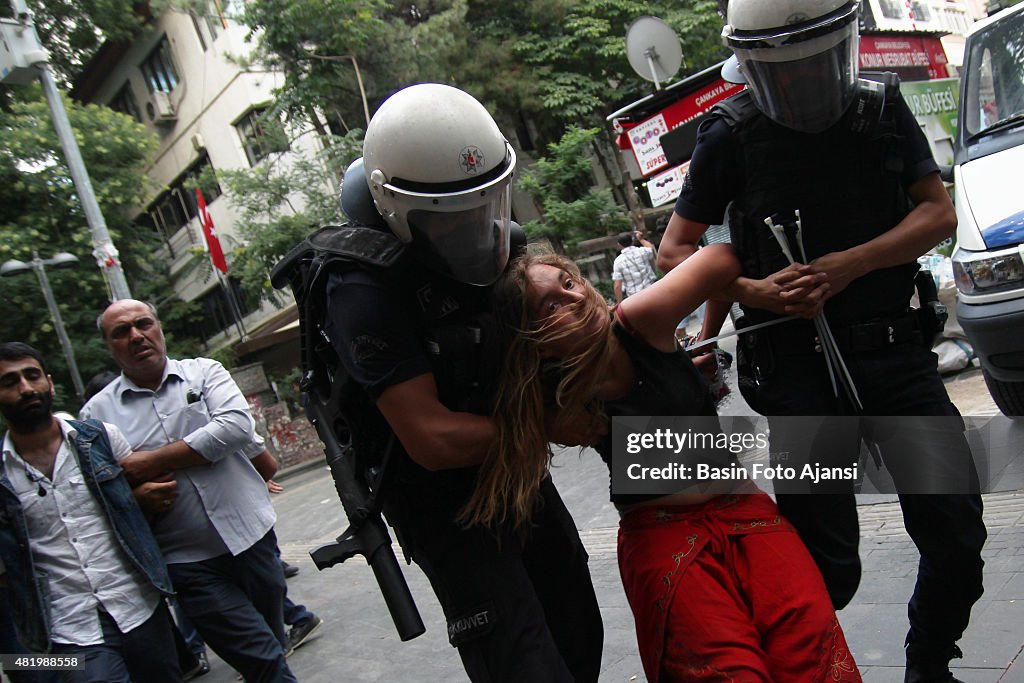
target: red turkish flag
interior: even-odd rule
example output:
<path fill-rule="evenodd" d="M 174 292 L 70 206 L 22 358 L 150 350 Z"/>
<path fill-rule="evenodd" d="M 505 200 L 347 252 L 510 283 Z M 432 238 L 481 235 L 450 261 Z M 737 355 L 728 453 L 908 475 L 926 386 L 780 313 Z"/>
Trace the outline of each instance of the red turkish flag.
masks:
<path fill-rule="evenodd" d="M 212 265 L 223 273 L 227 274 L 228 270 L 227 263 L 218 237 L 214 228 L 212 219 L 208 212 L 206 203 L 200 188 L 195 189 L 198 207 L 198 213 L 204 236 L 207 244 Z"/>

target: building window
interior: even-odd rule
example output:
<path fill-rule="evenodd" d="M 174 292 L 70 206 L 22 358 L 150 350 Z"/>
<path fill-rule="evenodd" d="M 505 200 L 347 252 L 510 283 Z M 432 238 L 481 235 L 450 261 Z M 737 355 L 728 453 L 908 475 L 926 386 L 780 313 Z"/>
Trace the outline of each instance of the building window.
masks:
<path fill-rule="evenodd" d="M 911 13 L 913 20 L 918 21 L 927 22 L 931 20 L 931 15 L 927 6 L 923 3 L 914 1 L 911 5 Z"/>
<path fill-rule="evenodd" d="M 217 286 L 199 298 L 204 313 L 201 325 L 201 336 L 205 339 L 209 339 L 224 331 L 232 328 L 235 323 L 235 317 L 232 313 L 232 308 L 228 301 L 223 287 Z M 233 293 L 241 314 L 244 317 L 258 310 L 259 304 L 257 297 L 248 296 L 241 287 L 238 279 L 228 276 L 227 281 Z"/>
<path fill-rule="evenodd" d="M 138 122 L 142 122 L 141 112 L 134 94 L 129 83 L 125 84 L 109 103 L 110 108 L 121 113 L 131 116 Z"/>
<path fill-rule="evenodd" d="M 904 4 L 898 0 L 880 0 L 880 6 L 883 16 L 889 19 L 899 19 L 904 18 L 908 15 Z"/>
<path fill-rule="evenodd" d="M 189 10 L 189 15 L 191 19 L 199 41 L 203 51 L 207 51 L 207 45 L 206 40 L 200 27 L 200 19 L 196 13 L 192 10 Z"/>
<path fill-rule="evenodd" d="M 269 115 L 268 108 L 253 108 L 234 124 L 237 130 L 250 165 L 254 166 L 271 153 L 288 151 L 289 147 L 284 129 L 280 122 Z"/>
<path fill-rule="evenodd" d="M 201 14 L 192 9 L 188 10 L 191 19 L 198 39 L 204 52 L 208 49 L 208 42 L 213 43 L 217 38 L 223 26 L 221 9 L 217 6 L 206 6 L 206 12 Z M 200 2 L 199 7 L 205 6 Z"/>
<path fill-rule="evenodd" d="M 171 184 L 168 190 L 159 196 L 144 216 L 139 219 L 139 223 L 156 231 L 169 250 L 172 258 L 177 256 L 170 239 L 180 230 L 186 226 L 191 219 L 196 217 L 198 213 L 194 187 L 205 170 L 207 176 L 211 176 L 214 170 L 208 156 L 204 154 Z M 219 185 L 215 184 L 204 191 L 204 198 L 208 204 L 212 202 L 222 194 Z M 196 237 L 190 234 L 190 239 L 194 242 Z"/>
<path fill-rule="evenodd" d="M 210 37 L 211 41 L 215 41 L 222 29 L 226 29 L 224 14 L 223 8 L 215 6 L 212 12 L 208 12 L 205 16 L 205 21 Z"/>
<path fill-rule="evenodd" d="M 148 89 L 150 93 L 157 92 L 170 92 L 175 88 L 179 80 L 172 58 L 169 42 L 165 34 L 161 39 L 158 44 L 145 59 L 140 67 Z"/>

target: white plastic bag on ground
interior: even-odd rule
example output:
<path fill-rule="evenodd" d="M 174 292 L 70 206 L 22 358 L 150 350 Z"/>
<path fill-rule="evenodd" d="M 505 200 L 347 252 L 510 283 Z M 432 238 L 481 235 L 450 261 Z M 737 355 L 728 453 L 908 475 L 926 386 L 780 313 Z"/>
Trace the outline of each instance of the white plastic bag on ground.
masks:
<path fill-rule="evenodd" d="M 954 372 L 958 372 L 968 366 L 973 356 L 973 348 L 965 341 L 958 339 L 946 339 L 932 348 L 938 357 L 938 370 L 940 374 L 946 374 Z"/>

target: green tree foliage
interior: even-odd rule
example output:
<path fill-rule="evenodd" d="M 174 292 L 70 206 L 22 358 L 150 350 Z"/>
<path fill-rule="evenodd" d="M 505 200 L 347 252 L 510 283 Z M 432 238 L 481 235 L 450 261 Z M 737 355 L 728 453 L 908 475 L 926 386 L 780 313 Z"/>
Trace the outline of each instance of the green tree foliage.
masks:
<path fill-rule="evenodd" d="M 343 132 L 366 125 L 357 68 L 369 97 L 379 99 L 390 93 L 401 70 L 400 43 L 407 38 L 407 29 L 402 22 L 389 23 L 385 18 L 391 10 L 390 4 L 382 0 L 258 0 L 245 3 L 238 19 L 251 28 L 250 38 L 256 47 L 251 59 L 283 71 L 286 82 L 279 92 L 279 104 L 287 115 L 317 118 L 323 113 L 336 131 Z"/>
<path fill-rule="evenodd" d="M 579 154 L 598 163 L 607 178 L 620 178 L 616 148 L 604 117 L 610 112 L 651 92 L 654 86 L 633 73 L 626 58 L 624 37 L 629 24 L 643 15 L 657 15 L 675 29 L 681 41 L 685 61 L 678 78 L 703 69 L 726 56 L 719 37 L 721 24 L 717 0 L 685 0 L 681 2 L 641 2 L 630 0 L 538 0 L 522 3 L 495 3 L 470 0 L 466 16 L 466 31 L 471 35 L 468 44 L 482 49 L 465 50 L 466 42 L 440 56 L 448 60 L 450 72 L 459 74 L 464 88 L 484 99 L 506 130 L 524 130 L 523 122 L 530 121 L 531 142 L 540 148 L 560 139 L 570 126 L 599 129 L 586 146 L 578 148 Z M 529 190 L 545 206 L 544 217 L 552 237 L 569 234 L 564 225 L 550 223 L 559 210 L 549 206 L 551 196 L 563 191 L 544 188 L 541 182 L 542 194 Z M 612 186 L 614 201 L 621 206 L 632 205 L 628 188 Z M 591 202 L 598 194 L 581 192 L 570 198 L 593 210 L 600 210 Z"/>
<path fill-rule="evenodd" d="M 128 39 L 140 29 L 151 16 L 158 16 L 168 4 L 163 0 L 152 0 L 142 5 L 135 0 L 27 0 L 41 43 L 49 52 L 50 60 L 58 79 L 69 83 L 106 40 L 115 42 Z M 1 2 L 0 7 L 0 16 L 12 16 L 10 2 Z"/>
<path fill-rule="evenodd" d="M 295 158 L 281 152 L 273 153 L 254 168 L 218 171 L 218 178 L 240 210 L 240 230 L 245 243 L 234 249 L 233 274 L 239 277 L 246 291 L 277 301 L 277 293 L 269 282 L 268 272 L 287 252 L 316 227 L 342 221 L 334 179 L 341 177 L 347 164 L 361 153 L 362 129 L 355 129 L 344 137 L 330 136 L 327 147 L 315 158 Z"/>
<path fill-rule="evenodd" d="M 594 191 L 591 159 L 602 165 L 606 175 L 616 177 L 616 154 L 604 118 L 608 112 L 651 91 L 652 86 L 633 73 L 625 56 L 624 37 L 627 25 L 640 16 L 654 14 L 666 20 L 682 37 L 686 74 L 704 68 L 723 56 L 716 0 L 641 2 L 637 0 L 526 0 L 509 4 L 480 0 L 429 0 L 422 2 L 371 0 L 248 0 L 235 17 L 251 27 L 252 59 L 283 71 L 285 83 L 277 92 L 277 109 L 294 125 L 309 120 L 331 147 L 338 134 L 351 142 L 350 153 L 291 169 L 265 162 L 255 169 L 218 174 L 235 203 L 242 205 L 245 245 L 236 252 L 236 268 L 248 290 L 267 295 L 266 272 L 273 262 L 311 227 L 332 217 L 309 206 L 334 205 L 334 198 L 304 197 L 302 209 L 287 200 L 291 191 L 303 195 L 320 192 L 310 178 L 336 174 L 357 151 L 358 132 L 367 118 L 389 94 L 413 82 L 438 81 L 460 86 L 484 102 L 506 132 L 532 130 L 536 137 L 529 142 L 550 152 L 534 172 L 523 177 L 520 187 L 533 195 L 544 217 L 528 229 L 570 250 L 580 240 L 629 227 L 610 190 Z"/>
<path fill-rule="evenodd" d="M 721 24 L 716 0 L 684 0 L 680 2 L 652 2 L 632 0 L 582 0 L 572 4 L 561 23 L 547 25 L 525 34 L 513 47 L 538 83 L 541 104 L 546 113 L 566 123 L 596 123 L 618 104 L 632 101 L 651 92 L 652 86 L 633 72 L 626 57 L 624 36 L 628 25 L 641 16 L 651 15 L 659 17 L 675 29 L 682 46 L 684 64 L 678 77 L 698 71 L 723 58 L 727 54 L 719 39 Z"/>
<path fill-rule="evenodd" d="M 542 220 L 525 223 L 524 228 L 531 239 L 547 238 L 557 250 L 571 253 L 579 241 L 628 229 L 630 220 L 621 207 L 616 206 L 608 189 L 594 189 L 591 164 L 585 150 L 600 131 L 570 126 L 561 140 L 548 146 L 548 155 L 537 162 L 535 168 L 525 172 L 519 182 L 520 188 L 538 198 Z"/>
<path fill-rule="evenodd" d="M 651 92 L 654 86 L 633 73 L 626 58 L 624 38 L 627 26 L 642 15 L 658 16 L 675 29 L 682 45 L 684 64 L 678 77 L 699 71 L 728 55 L 720 40 L 721 21 L 716 0 L 649 1 L 625 0 L 535 0 L 511 4 L 468 0 L 464 32 L 470 36 L 441 51 L 450 72 L 457 75 L 465 88 L 497 107 L 498 116 L 514 120 L 520 114 L 538 119 L 543 132 L 554 133 L 545 143 L 559 138 L 566 125 L 603 126 L 603 117 L 622 103 L 630 102 Z"/>
<path fill-rule="evenodd" d="M 43 260 L 62 250 L 77 255 L 81 262 L 72 269 L 47 271 L 66 328 L 72 340 L 83 380 L 113 365 L 95 328 L 95 319 L 108 300 L 103 277 L 92 256 L 90 232 L 41 92 L 35 87 L 34 96 L 12 104 L 10 112 L 0 112 L 0 261 L 11 259 L 30 261 L 35 251 Z M 64 101 L 106 223 L 119 250 L 134 294 L 141 297 L 154 293 L 159 276 L 148 262 L 156 243 L 131 224 L 127 209 L 141 203 L 145 188 L 141 167 L 156 145 L 147 130 L 131 118 L 96 105 L 82 106 Z M 74 408 L 74 388 L 38 282 L 32 273 L 0 279 L 0 294 L 5 302 L 3 340 L 23 341 L 40 349 L 49 361 L 63 406 Z"/>

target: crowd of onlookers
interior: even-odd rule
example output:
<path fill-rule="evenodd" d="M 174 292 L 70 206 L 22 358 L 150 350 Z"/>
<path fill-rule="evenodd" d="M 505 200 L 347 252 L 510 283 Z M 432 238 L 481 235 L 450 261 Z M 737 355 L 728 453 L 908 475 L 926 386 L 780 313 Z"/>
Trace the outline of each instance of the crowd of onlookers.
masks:
<path fill-rule="evenodd" d="M 121 682 L 186 681 L 208 672 L 207 646 L 248 681 L 295 681 L 285 659 L 324 623 L 322 619 L 287 596 L 286 578 L 299 571 L 282 560 L 274 532 L 276 517 L 269 494 L 283 490 L 273 479 L 279 465 L 258 434 L 246 400 L 226 370 L 214 359 L 169 359 L 157 311 L 148 303 L 124 299 L 111 304 L 96 320 L 101 334 L 121 373 L 93 377 L 79 420 L 53 413 L 53 386 L 41 353 L 19 342 L 0 343 L 0 408 L 7 428 L 0 471 L 3 523 L 0 528 L 2 647 L 5 652 L 51 653 L 78 663 L 75 670 L 7 672 L 16 681 L 62 680 Z"/>

